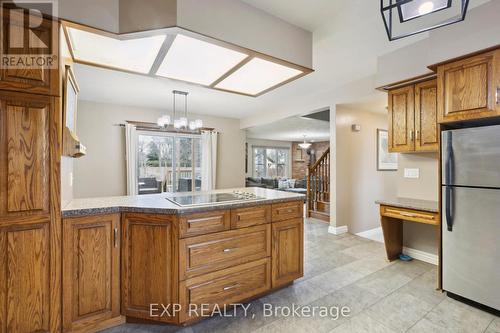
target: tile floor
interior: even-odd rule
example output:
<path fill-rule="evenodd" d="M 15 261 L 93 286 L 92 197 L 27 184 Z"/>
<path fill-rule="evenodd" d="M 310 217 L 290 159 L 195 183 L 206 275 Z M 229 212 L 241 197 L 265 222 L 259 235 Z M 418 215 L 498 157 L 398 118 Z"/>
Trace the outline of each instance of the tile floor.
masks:
<path fill-rule="evenodd" d="M 327 224 L 313 219 L 305 219 L 305 250 L 304 277 L 297 281 L 291 286 L 251 302 L 246 318 L 240 310 L 238 316 L 229 318 L 219 317 L 208 319 L 189 327 L 182 327 L 155 325 L 127 324 L 103 331 L 107 333 L 128 333 L 171 332 L 194 333 L 219 332 L 281 332 L 294 333 L 304 332 L 313 333 L 329 332 L 336 333 L 379 332 L 383 333 L 400 332 L 427 332 L 500 333 L 500 318 L 451 299 L 435 290 L 437 272 L 435 266 L 418 261 L 388 263 L 385 259 L 383 244 L 349 234 L 337 236 L 327 233 Z M 342 317 L 336 320 L 329 317 L 300 318 L 296 317 L 273 317 L 263 316 L 264 303 L 270 303 L 275 306 L 292 304 L 307 305 L 349 307 L 351 311 L 349 317 Z"/>

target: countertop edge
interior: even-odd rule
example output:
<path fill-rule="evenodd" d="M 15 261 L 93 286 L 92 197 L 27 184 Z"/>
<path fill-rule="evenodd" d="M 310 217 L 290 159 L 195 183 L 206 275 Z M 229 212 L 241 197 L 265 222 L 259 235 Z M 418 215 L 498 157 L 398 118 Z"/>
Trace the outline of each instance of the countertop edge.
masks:
<path fill-rule="evenodd" d="M 379 205 L 389 206 L 409 209 L 421 211 L 435 213 L 439 213 L 439 208 L 425 207 L 422 206 L 417 203 L 413 204 L 410 202 L 407 203 L 390 200 L 376 200 L 375 203 Z M 436 201 L 435 203 L 437 207 L 438 206 L 438 202 Z M 435 202 L 429 201 L 429 203 L 433 203 Z"/>
<path fill-rule="evenodd" d="M 128 213 L 162 214 L 169 215 L 180 215 L 208 211 L 232 209 L 249 207 L 261 205 L 298 201 L 306 201 L 306 195 L 298 195 L 295 197 L 271 199 L 266 199 L 257 201 L 237 203 L 216 205 L 191 207 L 166 208 L 123 206 L 93 207 L 77 209 L 62 209 L 61 214 L 62 218 L 69 218 L 78 217 L 107 214 Z"/>

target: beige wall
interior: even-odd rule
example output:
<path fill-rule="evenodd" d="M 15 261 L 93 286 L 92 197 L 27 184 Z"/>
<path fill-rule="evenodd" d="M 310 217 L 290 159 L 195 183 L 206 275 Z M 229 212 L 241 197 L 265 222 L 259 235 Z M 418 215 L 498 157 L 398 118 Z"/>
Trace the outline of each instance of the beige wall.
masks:
<path fill-rule="evenodd" d="M 387 196 L 396 196 L 396 189 L 397 171 L 377 171 L 376 163 L 377 153 L 377 129 L 387 129 L 388 122 L 387 115 L 363 111 L 347 109 L 337 105 L 336 114 L 336 133 L 337 153 L 335 157 L 336 163 L 337 184 L 336 191 L 336 227 L 347 225 L 350 233 L 357 233 L 375 228 L 380 227 L 379 208 L 375 203 L 376 200 Z M 351 124 L 361 125 L 361 132 L 355 132 L 351 130 Z"/>
<path fill-rule="evenodd" d="M 123 123 L 128 120 L 156 122 L 157 118 L 165 111 L 161 110 L 98 103 L 87 101 L 79 101 L 78 108 L 77 131 L 81 140 L 87 147 L 87 155 L 74 161 L 74 187 L 73 192 L 75 198 L 126 195 L 126 176 L 125 143 L 124 128 L 114 125 Z M 218 150 L 217 188 L 244 187 L 244 144 L 246 136 L 245 131 L 240 129 L 239 120 L 235 119 L 210 117 L 201 115 L 196 117 L 202 118 L 206 127 L 213 127 L 220 132 Z"/>
<path fill-rule="evenodd" d="M 426 153 L 418 154 L 399 154 L 399 168 L 397 178 L 397 192 L 399 197 L 413 198 L 417 199 L 437 201 L 439 188 L 438 184 L 439 178 L 438 172 L 439 157 L 437 153 Z M 404 229 L 404 246 L 433 254 L 437 254 L 438 246 L 438 236 L 436 227 L 417 223 L 405 222 Z M 419 179 L 408 179 L 404 178 L 404 168 L 417 168 L 421 171 Z"/>
<path fill-rule="evenodd" d="M 291 176 L 291 166 L 292 166 L 291 162 L 292 142 L 287 141 L 269 140 L 264 139 L 246 138 L 246 142 L 248 145 L 248 160 L 247 158 L 248 165 L 246 177 L 253 177 L 253 147 L 257 146 L 258 147 L 277 147 L 286 148 L 290 150 L 288 168 L 289 172 L 289 176 Z"/>

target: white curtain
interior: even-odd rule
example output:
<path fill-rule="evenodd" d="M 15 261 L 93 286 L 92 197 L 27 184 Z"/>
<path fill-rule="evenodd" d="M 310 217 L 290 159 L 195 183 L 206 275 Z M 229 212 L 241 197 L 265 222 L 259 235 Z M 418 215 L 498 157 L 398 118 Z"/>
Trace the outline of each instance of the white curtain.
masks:
<path fill-rule="evenodd" d="M 137 142 L 136 127 L 130 124 L 126 124 L 125 127 L 126 149 L 126 159 L 127 181 L 127 195 L 138 195 L 137 172 Z"/>
<path fill-rule="evenodd" d="M 217 149 L 218 133 L 210 131 L 204 131 L 201 135 L 201 147 L 202 151 L 201 162 L 201 183 L 202 191 L 207 191 L 215 189 L 216 181 L 217 159 Z"/>

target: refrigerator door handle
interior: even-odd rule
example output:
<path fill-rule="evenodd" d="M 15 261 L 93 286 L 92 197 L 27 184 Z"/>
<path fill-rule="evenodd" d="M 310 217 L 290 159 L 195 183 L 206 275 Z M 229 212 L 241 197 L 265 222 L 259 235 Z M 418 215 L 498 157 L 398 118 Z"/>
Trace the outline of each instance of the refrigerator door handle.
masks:
<path fill-rule="evenodd" d="M 453 179 L 454 163 L 452 134 L 451 130 L 446 133 L 446 149 L 445 172 L 445 180 L 446 184 L 445 189 L 445 212 L 447 225 L 447 229 L 450 233 L 453 228 L 452 204 L 453 198 L 453 190 L 451 186 Z"/>
<path fill-rule="evenodd" d="M 453 227 L 452 205 L 453 197 L 453 188 L 450 186 L 445 186 L 445 213 L 446 217 L 447 229 L 450 233 L 452 231 Z"/>

